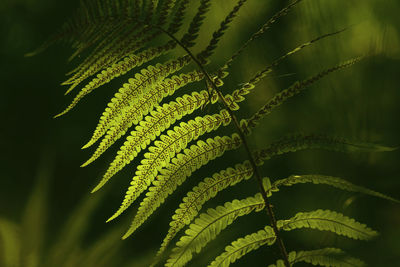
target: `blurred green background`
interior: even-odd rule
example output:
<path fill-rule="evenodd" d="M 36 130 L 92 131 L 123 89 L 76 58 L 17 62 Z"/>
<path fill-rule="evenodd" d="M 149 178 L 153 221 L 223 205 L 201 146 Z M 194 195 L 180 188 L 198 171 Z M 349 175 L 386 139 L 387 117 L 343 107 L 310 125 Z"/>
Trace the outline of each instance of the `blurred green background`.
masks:
<path fill-rule="evenodd" d="M 171 216 L 185 192 L 211 173 L 200 170 L 136 233 L 126 241 L 118 240 L 134 213 L 138 203 L 119 219 L 109 224 L 104 223 L 119 205 L 134 170 L 134 163 L 111 180 L 100 194 L 90 195 L 90 191 L 100 178 L 121 143 L 116 145 L 98 161 L 86 168 L 78 168 L 90 155 L 91 151 L 81 151 L 80 147 L 88 140 L 106 103 L 128 75 L 90 95 L 74 111 L 59 119 L 52 119 L 72 98 L 63 96 L 64 89 L 60 84 L 78 61 L 67 63 L 67 58 L 73 51 L 65 46 L 55 46 L 32 58 L 24 58 L 24 54 L 36 48 L 70 16 L 78 6 L 78 1 L 22 0 L 1 0 L 0 5 L 0 77 L 2 92 L 0 108 L 2 121 L 0 128 L 1 161 L 0 198 L 0 225 L 8 225 L 26 246 L 20 250 L 37 251 L 37 259 L 26 260 L 33 265 L 21 262 L 18 266 L 42 266 L 46 263 L 62 266 L 92 266 L 78 259 L 87 259 L 91 249 L 95 246 L 105 266 L 147 266 L 147 261 L 158 248 L 167 230 Z M 247 106 L 239 113 L 242 118 L 257 110 L 267 98 L 298 80 L 306 78 L 325 68 L 359 55 L 373 54 L 351 68 L 332 74 L 280 107 L 264 121 L 251 138 L 253 148 L 267 144 L 288 133 L 297 132 L 334 134 L 356 140 L 375 142 L 390 146 L 399 146 L 400 117 L 400 2 L 396 0 L 343 1 L 305 0 L 287 16 L 278 21 L 263 37 L 253 43 L 234 65 L 224 90 L 235 88 L 273 60 L 298 45 L 320 35 L 347 27 L 347 31 L 319 42 L 288 59 L 248 97 Z M 323 246 L 339 246 L 366 261 L 371 266 L 400 266 L 400 206 L 375 198 L 341 192 L 328 188 L 309 185 L 284 189 L 272 199 L 278 218 L 287 218 L 302 210 L 331 209 L 350 215 L 380 232 L 380 237 L 370 242 L 350 241 L 327 234 L 308 231 L 283 233 L 290 250 L 317 248 Z M 277 157 L 263 166 L 263 174 L 273 179 L 282 178 L 292 174 L 320 174 L 337 176 L 400 199 L 400 151 L 380 154 L 345 154 L 317 151 L 304 151 Z M 209 69 L 213 70 L 226 59 L 265 21 L 289 2 L 249 0 L 230 30 L 224 37 Z M 259 214 L 237 222 L 191 261 L 190 266 L 203 266 L 223 251 L 224 246 L 237 238 L 261 229 L 267 218 Z M 199 48 L 207 43 L 210 32 L 236 2 L 230 1 L 215 1 L 199 39 Z M 275 248 L 264 248 L 238 261 L 235 266 L 265 266 L 275 261 L 279 255 Z M 257 193 L 256 183 L 251 180 L 227 192 L 207 207 L 214 207 L 234 198 L 239 199 Z M 215 170 L 241 162 L 245 157 L 232 152 L 225 159 L 216 162 Z M 4 244 L 0 242 L 0 254 L 5 251 Z M 79 211 L 75 210 L 86 205 L 88 210 Z M 72 224 L 81 218 L 82 224 Z M 109 262 L 104 259 L 105 254 L 110 257 Z M 66 247 L 56 249 L 64 242 Z"/>

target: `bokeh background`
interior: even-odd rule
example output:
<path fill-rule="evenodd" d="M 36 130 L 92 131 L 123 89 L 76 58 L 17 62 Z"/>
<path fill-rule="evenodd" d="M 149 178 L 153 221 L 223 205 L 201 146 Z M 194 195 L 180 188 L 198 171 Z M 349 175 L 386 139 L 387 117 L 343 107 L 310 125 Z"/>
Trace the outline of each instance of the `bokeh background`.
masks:
<path fill-rule="evenodd" d="M 134 205 L 120 218 L 106 225 L 105 221 L 119 205 L 134 170 L 135 162 L 111 180 L 99 194 L 90 195 L 90 191 L 100 178 L 117 150 L 121 141 L 90 167 L 78 168 L 93 152 L 79 149 L 88 140 L 104 107 L 118 87 L 131 73 L 97 90 L 70 113 L 59 119 L 52 119 L 72 98 L 63 96 L 64 89 L 60 84 L 79 60 L 66 62 L 73 50 L 59 44 L 32 58 L 25 58 L 24 54 L 36 48 L 74 12 L 80 1 L 20 0 L 0 0 L 0 112 L 1 116 L 0 137 L 0 225 L 5 233 L 3 239 L 23 244 L 19 250 L 5 247 L 0 241 L 0 265 L 2 257 L 21 266 L 147 266 L 167 231 L 170 218 L 185 192 L 211 173 L 201 169 L 144 225 L 126 242 L 119 239 L 139 205 Z M 399 146 L 400 117 L 400 2 L 396 0 L 342 1 L 305 0 L 287 16 L 278 21 L 273 28 L 252 44 L 234 65 L 224 90 L 231 90 L 276 58 L 298 45 L 322 34 L 345 28 L 345 32 L 321 41 L 286 60 L 251 94 L 238 115 L 244 118 L 259 108 L 266 99 L 294 82 L 308 77 L 325 68 L 359 55 L 371 55 L 353 67 L 333 74 L 315 84 L 299 96 L 289 100 L 266 119 L 250 139 L 254 148 L 264 146 L 286 134 L 296 132 L 325 133 L 392 146 Z M 318 248 L 324 246 L 339 246 L 373 266 L 400 266 L 400 205 L 370 197 L 345 193 L 321 186 L 300 185 L 295 187 L 284 189 L 272 199 L 278 218 L 292 217 L 296 212 L 321 208 L 339 211 L 369 225 L 380 232 L 380 237 L 370 242 L 351 241 L 328 234 L 309 231 L 288 232 L 283 235 L 290 250 Z M 262 167 L 263 174 L 275 180 L 293 174 L 321 174 L 337 176 L 400 199 L 400 151 L 377 154 L 344 154 L 312 150 L 289 154 L 272 159 Z M 273 14 L 289 2 L 249 0 L 230 30 L 224 37 L 209 69 L 215 69 Z M 261 229 L 267 218 L 258 214 L 239 221 L 222 233 L 221 239 L 212 242 L 200 255 L 196 255 L 188 266 L 203 266 L 223 251 L 224 246 L 237 238 Z M 196 48 L 201 48 L 207 43 L 210 33 L 236 2 L 229 0 L 214 3 Z M 275 248 L 263 248 L 238 261 L 235 266 L 266 266 L 280 257 Z M 214 207 L 234 198 L 240 199 L 258 192 L 255 181 L 250 180 L 227 192 L 204 208 Z M 217 170 L 243 161 L 242 153 L 233 153 L 209 166 Z M 23 251 L 24 258 L 12 257 Z"/>

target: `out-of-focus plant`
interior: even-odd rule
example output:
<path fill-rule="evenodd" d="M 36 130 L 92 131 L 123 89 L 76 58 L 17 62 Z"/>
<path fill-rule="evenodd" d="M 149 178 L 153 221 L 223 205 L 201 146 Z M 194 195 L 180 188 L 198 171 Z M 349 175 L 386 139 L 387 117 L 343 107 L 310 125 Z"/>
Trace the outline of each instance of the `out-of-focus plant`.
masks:
<path fill-rule="evenodd" d="M 55 235 L 55 239 L 49 238 L 47 227 L 52 221 L 48 209 L 49 182 L 51 181 L 51 166 L 43 163 L 38 172 L 36 183 L 28 200 L 20 222 L 14 222 L 0 216 L 0 266 L 5 267 L 103 267 L 118 266 L 131 267 L 138 266 L 124 258 L 121 249 L 122 244 L 119 237 L 124 229 L 120 226 L 114 227 L 104 233 L 98 234 L 96 238 L 91 242 L 83 240 L 89 229 L 90 217 L 103 199 L 104 193 L 80 201 L 77 208 L 68 216 L 65 223 Z M 148 264 L 151 258 L 145 256 L 142 260 L 144 265 Z"/>

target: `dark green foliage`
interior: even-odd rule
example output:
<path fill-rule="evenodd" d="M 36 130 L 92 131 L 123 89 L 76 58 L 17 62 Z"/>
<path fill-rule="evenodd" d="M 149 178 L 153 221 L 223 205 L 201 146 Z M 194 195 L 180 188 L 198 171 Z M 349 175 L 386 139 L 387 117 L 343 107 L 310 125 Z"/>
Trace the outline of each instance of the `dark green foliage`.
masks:
<path fill-rule="evenodd" d="M 289 56 L 325 38 L 343 32 L 337 31 L 322 35 L 295 48 L 269 64 L 235 91 L 227 87 L 231 65 L 246 48 L 263 34 L 280 18 L 302 1 L 295 1 L 279 11 L 263 25 L 224 63 L 216 62 L 222 67 L 213 71 L 207 69 L 220 42 L 234 21 L 247 1 L 238 0 L 214 31 L 207 29 L 209 41 L 207 46 L 197 51 L 196 45 L 205 20 L 214 3 L 208 0 L 200 0 L 200 4 L 184 0 L 128 0 L 106 1 L 97 0 L 82 3 L 77 15 L 42 47 L 61 40 L 70 42 L 76 50 L 71 58 L 90 48 L 91 52 L 76 69 L 70 72 L 71 77 L 63 84 L 70 85 L 67 93 L 89 80 L 66 109 L 55 117 L 64 115 L 77 105 L 81 99 L 97 88 L 122 75 L 127 79 L 104 109 L 92 138 L 83 148 L 87 148 L 103 137 L 98 148 L 90 159 L 81 166 L 86 166 L 97 158 L 131 129 L 131 131 L 100 182 L 92 191 L 97 191 L 115 175 L 138 156 L 143 158 L 137 166 L 120 208 L 107 221 L 115 219 L 136 201 L 144 191 L 148 190 L 130 227 L 123 238 L 127 238 L 137 230 L 170 195 L 196 171 L 230 150 L 243 149 L 240 153 L 246 161 L 215 173 L 192 189 L 184 199 L 172 218 L 171 227 L 160 248 L 155 264 L 162 261 L 164 256 L 169 256 L 165 266 L 183 266 L 209 242 L 238 218 L 256 211 L 267 211 L 270 221 L 265 221 L 265 228 L 235 241 L 210 265 L 227 266 L 247 253 L 264 245 L 278 244 L 281 258 L 276 266 L 283 266 L 303 261 L 324 266 L 342 266 L 343 260 L 359 267 L 363 264 L 360 260 L 347 256 L 336 247 L 310 251 L 287 252 L 285 244 L 290 248 L 290 242 L 284 242 L 279 232 L 303 228 L 311 228 L 361 240 L 368 240 L 376 236 L 377 232 L 343 214 L 328 210 L 301 212 L 286 220 L 276 219 L 273 212 L 280 209 L 279 204 L 270 205 L 270 196 L 282 185 L 289 186 L 298 183 L 326 184 L 345 191 L 364 193 L 394 201 L 398 200 L 337 178 L 322 176 L 295 176 L 273 182 L 266 178 L 262 180 L 259 167 L 274 156 L 306 149 L 321 149 L 340 152 L 381 152 L 395 150 L 389 147 L 319 134 L 296 134 L 285 137 L 262 149 L 251 151 L 248 139 L 262 119 L 288 99 L 298 94 L 327 75 L 353 65 L 364 57 L 361 55 L 325 70 L 307 79 L 295 82 L 292 86 L 276 94 L 248 119 L 241 119 L 239 102 L 248 103 L 247 94 L 255 92 L 260 81 Z M 235 199 L 201 213 L 201 207 L 219 192 L 254 176 L 258 182 L 260 194 L 240 200 Z M 168 252 L 168 245 L 185 225 L 190 225 L 172 251 Z M 192 18 L 186 18 L 189 9 L 197 5 L 197 9 Z M 192 90 L 191 83 L 198 87 L 190 94 L 177 89 Z M 165 103 L 165 97 L 170 97 L 171 102 Z M 188 22 L 187 30 L 184 24 L 185 18 Z M 135 74 L 128 73 L 136 67 Z M 255 144 L 261 148 L 265 144 Z M 265 259 L 265 264 L 273 262 Z"/>

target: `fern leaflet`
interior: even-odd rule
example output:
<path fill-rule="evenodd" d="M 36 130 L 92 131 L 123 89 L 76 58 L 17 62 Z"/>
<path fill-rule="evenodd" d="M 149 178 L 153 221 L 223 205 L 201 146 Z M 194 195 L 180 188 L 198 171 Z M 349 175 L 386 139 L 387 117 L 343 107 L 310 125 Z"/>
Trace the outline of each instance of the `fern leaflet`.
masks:
<path fill-rule="evenodd" d="M 166 167 L 160 171 L 161 175 L 158 175 L 151 188 L 150 187 L 145 199 L 142 202 L 129 230 L 123 237 L 123 239 L 127 238 L 130 235 L 162 204 L 168 196 L 174 192 L 178 186 L 182 184 L 194 171 L 205 165 L 210 161 L 223 155 L 226 151 L 238 148 L 242 142 L 240 138 L 236 133 L 232 137 L 224 136 L 222 138 L 218 136 L 212 139 L 210 138 L 205 141 L 198 141 L 196 145 L 192 145 L 189 149 L 185 149 L 183 153 L 177 154 Z"/>
<path fill-rule="evenodd" d="M 165 80 L 147 93 L 144 97 L 130 107 L 123 110 L 118 122 L 114 122 L 114 125 L 110 128 L 98 147 L 90 159 L 81 166 L 84 167 L 96 159 L 128 130 L 132 125 L 141 121 L 141 125 L 136 126 L 136 131 L 132 131 L 130 136 L 121 148 L 115 161 L 118 162 L 123 158 L 128 163 L 135 157 L 140 150 L 146 147 L 150 139 L 154 140 L 159 134 L 183 116 L 190 114 L 196 109 L 205 104 L 209 97 L 206 91 L 197 92 L 190 96 L 186 95 L 173 101 L 168 104 L 164 104 L 163 107 L 158 106 L 157 111 L 153 111 L 151 115 L 147 116 L 142 120 L 143 116 L 152 111 L 153 108 L 159 104 L 164 97 L 173 93 L 180 88 L 191 82 L 197 81 L 203 78 L 202 74 L 194 72 L 193 75 L 182 74 Z M 216 96 L 210 101 L 215 102 Z M 131 160 L 127 161 L 128 157 Z"/>
<path fill-rule="evenodd" d="M 226 110 L 222 110 L 219 114 L 215 114 L 211 116 L 207 115 L 204 117 L 198 117 L 194 120 L 191 120 L 186 123 L 182 122 L 179 126 L 174 127 L 174 131 L 170 130 L 166 134 L 161 136 L 159 141 L 155 141 L 154 145 L 147 150 L 150 152 L 145 154 L 145 158 L 137 168 L 136 176 L 132 180 L 131 185 L 127 192 L 120 208 L 108 221 L 112 220 L 121 214 L 124 210 L 130 206 L 133 202 L 150 184 L 154 179 L 161 168 L 166 166 L 166 165 L 174 155 L 184 149 L 190 141 L 195 140 L 200 136 L 206 133 L 218 129 L 221 125 L 226 126 L 231 122 L 231 118 Z M 93 192 L 99 189 L 106 181 L 103 179 Z"/>
<path fill-rule="evenodd" d="M 210 241 L 216 238 L 217 235 L 224 229 L 235 221 L 238 217 L 246 215 L 254 211 L 258 212 L 264 209 L 265 204 L 261 194 L 257 194 L 253 197 L 251 197 L 241 200 L 233 200 L 235 201 L 225 203 L 224 206 L 219 206 L 215 209 L 208 209 L 206 213 L 201 214 L 189 227 L 185 232 L 186 235 L 180 238 L 172 252 L 165 266 L 184 266 L 189 261 L 190 261 L 194 252 L 198 252 Z"/>
<path fill-rule="evenodd" d="M 225 252 L 220 255 L 210 264 L 207 266 L 212 267 L 222 266 L 226 267 L 233 263 L 237 260 L 244 256 L 251 251 L 256 250 L 261 246 L 266 245 L 271 245 L 275 242 L 276 238 L 273 230 L 270 226 L 266 226 L 264 229 L 252 234 L 248 235 L 243 238 L 240 238 L 233 242 L 225 248 Z"/>
<path fill-rule="evenodd" d="M 278 228 L 282 230 L 289 231 L 294 229 L 305 228 L 310 228 L 319 230 L 324 231 L 328 231 L 354 239 L 364 240 L 368 240 L 377 236 L 378 234 L 377 232 L 369 228 L 365 225 L 355 221 L 355 220 L 338 213 L 328 210 L 318 210 L 310 212 L 301 212 L 296 214 L 295 216 L 288 220 L 282 220 L 277 222 Z"/>
<path fill-rule="evenodd" d="M 235 165 L 235 168 L 229 168 L 213 175 L 212 178 L 206 178 L 186 194 L 172 218 L 168 232 L 157 254 L 160 255 L 167 247 L 170 242 L 181 229 L 187 224 L 191 223 L 191 222 L 201 209 L 204 203 L 210 199 L 216 196 L 216 194 L 229 186 L 232 186 L 244 180 L 247 180 L 251 178 L 253 174 L 253 170 L 249 162 L 245 161 L 244 163 Z"/>

